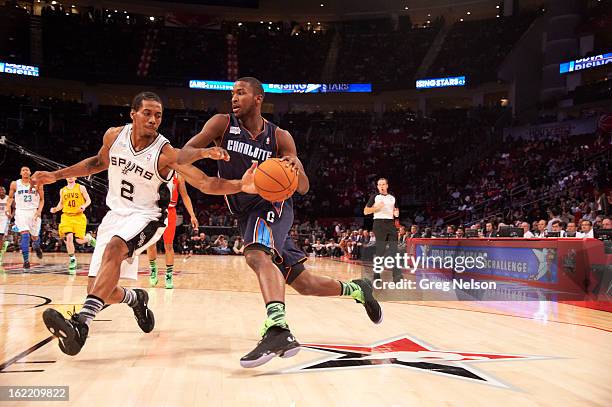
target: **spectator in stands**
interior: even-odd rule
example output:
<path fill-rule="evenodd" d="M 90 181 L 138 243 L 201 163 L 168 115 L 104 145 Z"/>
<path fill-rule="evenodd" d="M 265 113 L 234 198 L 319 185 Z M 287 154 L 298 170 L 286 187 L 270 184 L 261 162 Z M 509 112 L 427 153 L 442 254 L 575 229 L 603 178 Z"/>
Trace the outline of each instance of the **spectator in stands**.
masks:
<path fill-rule="evenodd" d="M 523 228 L 524 232 L 523 238 L 533 238 L 534 236 L 534 234 L 530 231 L 530 227 L 528 222 L 522 222 L 521 224 L 521 228 Z"/>
<path fill-rule="evenodd" d="M 454 225 L 448 225 L 446 229 L 446 233 L 445 236 L 451 238 L 455 237 L 455 233 L 456 233 Z"/>
<path fill-rule="evenodd" d="M 592 223 L 590 220 L 584 219 L 581 222 L 581 232 L 577 233 L 577 237 L 584 238 L 593 238 L 593 232 Z"/>
<path fill-rule="evenodd" d="M 224 235 L 219 235 L 213 244 L 212 249 L 212 250 L 214 254 L 223 255 L 231 254 L 231 250 L 228 246 L 228 244 L 227 240 Z"/>
<path fill-rule="evenodd" d="M 546 228 L 547 224 L 546 220 L 542 219 L 538 221 L 537 225 L 537 229 L 534 235 L 534 237 L 539 238 L 545 238 L 546 236 Z"/>
<path fill-rule="evenodd" d="M 603 229 L 607 230 L 612 229 L 612 220 L 609 218 L 604 218 L 602 222 L 602 229 Z"/>
<path fill-rule="evenodd" d="M 495 237 L 498 235 L 497 234 L 494 228 L 494 224 L 491 222 L 487 222 L 485 226 L 485 231 L 483 235 L 483 237 L 487 238 L 490 237 Z"/>
<path fill-rule="evenodd" d="M 462 227 L 458 227 L 456 233 L 455 237 L 458 238 L 464 238 L 465 236 L 465 232 L 463 228 Z"/>
<path fill-rule="evenodd" d="M 566 237 L 565 231 L 562 229 L 561 222 L 557 220 L 552 223 L 552 228 L 551 232 L 557 233 L 558 232 L 559 233 L 559 237 Z"/>
<path fill-rule="evenodd" d="M 245 247 L 243 238 L 239 235 L 234 241 L 233 247 L 232 249 L 235 255 L 240 255 L 244 253 L 244 249 Z"/>
<path fill-rule="evenodd" d="M 553 231 L 552 226 L 552 224 L 556 221 L 561 221 L 560 217 L 560 212 L 559 208 L 555 207 L 553 207 L 549 209 L 548 214 L 550 219 L 549 220 L 547 224 L 546 230 L 550 232 L 551 231 Z"/>
<path fill-rule="evenodd" d="M 301 247 L 302 247 L 302 251 L 308 255 L 310 255 L 312 252 L 313 254 L 313 249 L 312 244 L 311 244 L 309 239 L 305 237 L 304 242 Z"/>
<path fill-rule="evenodd" d="M 322 244 L 320 239 L 317 239 L 313 245 L 312 245 L 316 257 L 322 257 L 327 256 L 327 252 L 326 248 L 324 244 Z"/>
<path fill-rule="evenodd" d="M 566 237 L 577 237 L 577 230 L 576 223 L 572 222 L 568 222 L 570 223 L 567 223 L 566 232 Z"/>
<path fill-rule="evenodd" d="M 421 236 L 418 225 L 414 224 L 411 227 L 410 234 L 410 238 L 417 238 L 421 237 Z"/>

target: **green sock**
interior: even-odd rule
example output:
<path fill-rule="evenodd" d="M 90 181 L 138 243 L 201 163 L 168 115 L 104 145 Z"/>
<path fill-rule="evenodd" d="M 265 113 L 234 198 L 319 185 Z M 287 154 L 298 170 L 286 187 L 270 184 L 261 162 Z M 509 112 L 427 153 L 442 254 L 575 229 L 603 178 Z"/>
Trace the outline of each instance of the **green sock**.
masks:
<path fill-rule="evenodd" d="M 0 250 L 0 257 L 2 254 L 3 256 L 6 251 L 9 245 L 9 243 L 6 239 L 3 243 L 2 248 Z"/>
<path fill-rule="evenodd" d="M 341 296 L 349 296 L 356 300 L 357 302 L 364 303 L 365 301 L 364 297 L 363 292 L 360 286 L 353 282 L 345 282 L 339 281 L 341 288 Z"/>
<path fill-rule="evenodd" d="M 166 275 L 172 276 L 173 274 L 173 265 L 167 265 L 166 268 Z"/>
<path fill-rule="evenodd" d="M 281 302 L 276 301 L 272 301 L 266 305 L 267 314 L 267 318 L 265 321 L 261 331 L 262 336 L 266 333 L 269 328 L 273 326 L 277 326 L 288 330 L 288 325 L 286 319 L 285 308 L 285 304 Z"/>
<path fill-rule="evenodd" d="M 153 273 L 157 273 L 157 267 L 156 260 L 150 260 L 149 263 L 151 272 Z"/>

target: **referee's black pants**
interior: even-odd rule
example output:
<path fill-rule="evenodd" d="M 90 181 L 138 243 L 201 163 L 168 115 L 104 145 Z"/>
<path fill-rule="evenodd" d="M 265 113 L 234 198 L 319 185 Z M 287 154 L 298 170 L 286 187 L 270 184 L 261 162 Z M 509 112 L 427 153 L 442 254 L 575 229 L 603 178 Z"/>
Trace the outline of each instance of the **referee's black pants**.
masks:
<path fill-rule="evenodd" d="M 388 256 L 395 257 L 398 252 L 398 243 L 397 232 L 394 221 L 393 219 L 374 219 L 373 224 L 373 230 L 376 239 L 375 246 L 375 256 L 379 257 L 382 256 Z M 394 281 L 399 281 L 402 277 L 402 271 L 393 266 L 393 277 Z"/>

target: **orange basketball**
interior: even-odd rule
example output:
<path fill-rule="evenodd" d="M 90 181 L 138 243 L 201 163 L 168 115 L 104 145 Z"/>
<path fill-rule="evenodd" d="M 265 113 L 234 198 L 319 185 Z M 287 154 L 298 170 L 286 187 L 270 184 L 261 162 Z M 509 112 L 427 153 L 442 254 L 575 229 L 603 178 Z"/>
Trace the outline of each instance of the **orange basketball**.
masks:
<path fill-rule="evenodd" d="M 291 197 L 296 190 L 298 185 L 298 176 L 292 169 L 286 166 L 286 162 L 281 162 L 280 158 L 270 158 L 263 162 L 255 169 L 254 176 L 254 184 L 260 196 L 271 202 L 281 202 Z"/>

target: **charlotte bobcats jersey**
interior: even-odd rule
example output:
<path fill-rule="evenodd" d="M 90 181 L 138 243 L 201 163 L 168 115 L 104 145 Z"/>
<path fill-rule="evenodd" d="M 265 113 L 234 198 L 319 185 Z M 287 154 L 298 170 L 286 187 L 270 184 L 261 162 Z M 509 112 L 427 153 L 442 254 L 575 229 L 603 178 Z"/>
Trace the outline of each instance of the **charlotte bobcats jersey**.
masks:
<path fill-rule="evenodd" d="M 176 206 L 178 202 L 178 196 L 179 192 L 178 190 L 179 184 L 178 175 L 175 173 L 172 178 L 171 182 L 168 183 L 169 189 L 170 187 L 171 195 L 169 205 L 169 207 L 176 207 Z"/>
<path fill-rule="evenodd" d="M 15 209 L 20 210 L 24 209 L 27 210 L 35 210 L 38 208 L 40 201 L 40 197 L 35 187 L 30 188 L 30 184 L 24 184 L 20 179 L 16 181 L 16 189 L 14 197 L 15 201 Z"/>
<path fill-rule="evenodd" d="M 76 182 L 72 189 L 67 186 L 63 187 L 60 192 L 63 207 L 62 212 L 68 214 L 77 214 L 81 213 L 80 207 L 85 203 L 85 199 L 80 189 L 80 185 Z"/>
<path fill-rule="evenodd" d="M 174 174 L 172 170 L 166 179 L 160 175 L 158 169 L 158 162 L 163 146 L 170 142 L 160 134 L 149 146 L 137 152 L 133 148 L 131 140 L 132 124 L 126 124 L 111 147 L 109 152 L 110 160 L 108 171 L 109 188 L 106 200 L 107 206 L 113 211 L 121 215 L 129 215 L 137 212 L 152 215 L 159 214 L 168 207 L 170 192 L 168 184 Z"/>
<path fill-rule="evenodd" d="M 259 135 L 252 135 L 247 129 L 243 127 L 233 113 L 230 112 L 228 125 L 223 137 L 221 145 L 230 155 L 230 161 L 218 161 L 218 176 L 225 179 L 241 179 L 245 171 L 250 168 L 253 162 L 261 163 L 269 158 L 279 157 L 276 135 L 277 126 L 264 119 L 264 129 Z M 258 204 L 265 201 L 259 195 L 242 193 L 225 196 L 226 201 L 231 212 L 238 214 L 244 213 Z M 293 205 L 290 197 L 284 204 Z"/>

